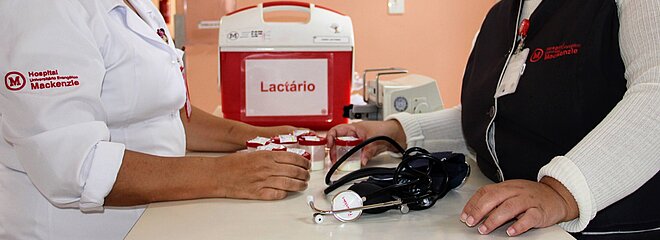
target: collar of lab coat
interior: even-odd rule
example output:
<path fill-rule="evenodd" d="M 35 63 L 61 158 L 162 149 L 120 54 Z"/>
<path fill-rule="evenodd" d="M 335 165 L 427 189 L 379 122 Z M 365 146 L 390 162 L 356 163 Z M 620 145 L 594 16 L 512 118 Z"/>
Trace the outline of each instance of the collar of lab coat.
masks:
<path fill-rule="evenodd" d="M 149 26 L 155 30 L 156 29 L 163 28 L 167 26 L 160 26 L 155 19 L 161 15 L 155 15 L 154 12 L 157 11 L 152 4 L 146 4 L 141 0 L 128 0 L 133 6 L 136 10 L 138 14 Z"/>
<path fill-rule="evenodd" d="M 166 29 L 166 26 L 161 26 L 156 19 L 159 17 L 163 18 L 153 5 L 144 3 L 140 0 L 128 0 L 136 10 L 137 14 L 133 14 L 132 10 L 125 4 L 123 0 L 113 0 L 108 2 L 106 6 L 109 15 L 115 12 L 121 16 L 122 16 L 128 28 L 148 41 L 152 41 L 154 45 L 164 49 L 169 52 L 173 52 L 172 46 L 162 40 L 155 31 L 160 28 Z"/>

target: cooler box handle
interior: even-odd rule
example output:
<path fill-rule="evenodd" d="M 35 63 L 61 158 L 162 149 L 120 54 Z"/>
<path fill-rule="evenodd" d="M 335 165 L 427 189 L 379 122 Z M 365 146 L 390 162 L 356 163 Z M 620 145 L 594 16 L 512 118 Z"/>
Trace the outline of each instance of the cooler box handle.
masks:
<path fill-rule="evenodd" d="M 305 12 L 309 13 L 311 8 L 314 8 L 314 4 L 301 2 L 289 1 L 277 1 L 273 2 L 269 2 L 261 3 L 261 14 L 263 20 L 263 13 L 267 12 L 282 11 L 294 11 Z"/>
<path fill-rule="evenodd" d="M 261 3 L 255 6 L 251 6 L 240 9 L 230 13 L 225 16 L 228 16 L 240 13 L 248 15 L 253 15 L 252 18 L 259 18 L 264 23 L 264 13 L 270 12 L 283 11 L 290 11 L 305 12 L 310 14 L 310 23 L 314 19 L 315 13 L 317 9 L 326 11 L 334 13 L 340 15 L 345 16 L 345 15 L 335 10 L 325 7 L 317 5 L 311 3 L 292 1 L 275 1 L 271 2 L 267 2 Z"/>

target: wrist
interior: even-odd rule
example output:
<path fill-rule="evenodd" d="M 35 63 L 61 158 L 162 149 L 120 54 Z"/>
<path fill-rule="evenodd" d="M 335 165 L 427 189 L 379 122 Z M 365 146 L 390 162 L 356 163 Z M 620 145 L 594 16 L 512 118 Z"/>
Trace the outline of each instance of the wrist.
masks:
<path fill-rule="evenodd" d="M 386 124 L 385 128 L 387 129 L 389 133 L 388 135 L 398 143 L 405 149 L 407 148 L 407 139 L 404 131 L 402 126 L 399 122 L 399 121 L 395 119 L 384 121 L 385 125 Z"/>
<path fill-rule="evenodd" d="M 212 171 L 207 171 L 213 174 L 208 176 L 208 192 L 215 198 L 226 198 L 230 196 L 230 190 L 227 186 L 232 186 L 233 183 L 225 177 L 231 175 L 228 171 L 232 171 L 232 167 L 230 163 L 232 159 L 237 157 L 241 153 L 235 153 L 224 156 L 211 158 L 213 162 Z"/>
<path fill-rule="evenodd" d="M 579 216 L 579 211 L 577 203 L 575 199 L 571 193 L 562 183 L 557 180 L 553 178 L 548 176 L 544 176 L 538 181 L 547 186 L 553 190 L 560 197 L 563 202 L 565 212 L 562 221 L 563 222 L 569 221 L 575 219 Z"/>

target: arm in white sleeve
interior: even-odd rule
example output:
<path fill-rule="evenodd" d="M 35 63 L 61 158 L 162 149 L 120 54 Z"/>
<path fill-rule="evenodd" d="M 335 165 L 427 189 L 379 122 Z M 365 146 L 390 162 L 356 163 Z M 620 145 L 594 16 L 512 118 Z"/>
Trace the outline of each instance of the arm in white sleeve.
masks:
<path fill-rule="evenodd" d="M 389 116 L 384 120 L 394 119 L 398 121 L 401 125 L 406 135 L 407 146 L 412 147 L 421 147 L 433 152 L 444 151 L 452 151 L 467 154 L 469 154 L 462 130 L 461 115 L 461 104 L 454 107 L 434 112 L 413 115 L 408 113 L 400 113 Z M 471 49 L 473 49 L 480 31 L 476 31 L 471 44 Z"/>
<path fill-rule="evenodd" d="M 578 205 L 579 218 L 559 225 L 569 232 L 578 232 L 583 230 L 596 213 L 633 192 L 654 176 L 660 168 L 660 107 L 660 2 L 656 0 L 629 0 L 627 1 L 618 1 L 620 25 L 620 44 L 622 56 L 626 68 L 627 90 L 623 98 L 598 126 L 564 156 L 558 156 L 540 170 L 538 177 L 549 176 L 559 180 L 573 195 Z"/>
<path fill-rule="evenodd" d="M 404 130 L 406 137 L 408 147 L 421 147 L 433 152 L 440 151 L 452 151 L 456 152 L 467 153 L 467 149 L 462 130 L 461 121 L 461 105 L 455 107 L 434 112 L 417 114 L 402 113 L 394 114 L 386 118 L 386 120 L 395 119 L 400 123 Z"/>
<path fill-rule="evenodd" d="M 110 142 L 110 133 L 105 122 L 106 116 L 100 100 L 105 71 L 104 62 L 92 32 L 87 23 L 91 18 L 77 1 L 46 1 L 26 0 L 7 2 L 4 7 L 11 7 L 15 10 L 7 16 L 2 16 L 3 21 L 2 32 L 11 33 L 0 36 L 0 44 L 4 49 L 0 54 L 0 74 L 4 75 L 12 71 L 21 73 L 27 82 L 22 89 L 12 90 L 7 87 L 0 88 L 0 106 L 3 118 L 1 129 L 2 135 L 14 148 L 21 166 L 37 189 L 56 207 L 79 208 L 84 211 L 100 209 L 104 202 L 104 198 L 112 188 L 123 157 L 124 145 Z M 57 84 L 60 76 L 72 76 L 71 81 L 78 81 L 70 85 Z M 45 80 L 39 72 L 52 71 L 44 74 L 55 79 Z"/>

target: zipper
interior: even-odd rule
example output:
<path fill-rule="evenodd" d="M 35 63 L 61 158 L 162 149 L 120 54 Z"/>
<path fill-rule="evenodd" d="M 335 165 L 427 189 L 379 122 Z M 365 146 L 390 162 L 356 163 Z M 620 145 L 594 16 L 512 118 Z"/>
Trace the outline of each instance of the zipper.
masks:
<path fill-rule="evenodd" d="M 500 166 L 495 147 L 495 128 L 494 121 L 497 115 L 498 103 L 498 99 L 493 96 L 494 99 L 493 114 L 487 128 L 485 139 L 489 152 L 497 168 L 498 175 L 500 182 L 504 180 L 504 176 Z M 514 33 L 513 42 L 508 54 L 507 59 L 503 68 L 500 75 L 497 86 L 499 87 L 501 83 L 510 60 L 514 52 L 515 52 L 518 35 L 518 31 L 522 10 L 524 0 L 520 0 L 518 10 L 517 16 L 515 24 L 515 29 Z"/>

